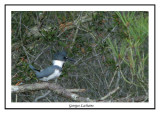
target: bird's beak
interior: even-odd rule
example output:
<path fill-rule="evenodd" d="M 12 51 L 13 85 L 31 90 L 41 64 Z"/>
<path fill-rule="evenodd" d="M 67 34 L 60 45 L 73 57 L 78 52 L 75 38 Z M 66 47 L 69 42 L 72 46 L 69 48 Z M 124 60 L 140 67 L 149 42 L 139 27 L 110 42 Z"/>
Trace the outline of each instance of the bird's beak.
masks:
<path fill-rule="evenodd" d="M 75 62 L 75 60 L 71 58 L 67 58 L 67 60 L 71 62 Z"/>

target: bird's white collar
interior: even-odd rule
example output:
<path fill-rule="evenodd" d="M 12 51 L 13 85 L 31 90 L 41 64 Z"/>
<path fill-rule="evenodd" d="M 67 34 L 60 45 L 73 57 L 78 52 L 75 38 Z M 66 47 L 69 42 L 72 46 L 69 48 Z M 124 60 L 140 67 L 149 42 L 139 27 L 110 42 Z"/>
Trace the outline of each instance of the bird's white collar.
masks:
<path fill-rule="evenodd" d="M 62 67 L 64 63 L 64 61 L 57 60 L 53 60 L 53 65 L 58 65 L 56 66 Z"/>

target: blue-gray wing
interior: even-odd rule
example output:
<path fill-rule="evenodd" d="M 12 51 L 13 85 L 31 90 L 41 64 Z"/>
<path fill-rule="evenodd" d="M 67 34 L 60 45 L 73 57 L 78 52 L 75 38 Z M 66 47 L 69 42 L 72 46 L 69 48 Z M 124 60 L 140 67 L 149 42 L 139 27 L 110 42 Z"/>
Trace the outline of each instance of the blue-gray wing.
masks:
<path fill-rule="evenodd" d="M 55 69 L 57 69 L 61 71 L 62 70 L 61 67 L 57 66 L 51 66 L 39 72 L 35 72 L 37 77 L 37 78 L 41 78 L 46 77 L 52 74 L 53 72 L 54 74 Z"/>

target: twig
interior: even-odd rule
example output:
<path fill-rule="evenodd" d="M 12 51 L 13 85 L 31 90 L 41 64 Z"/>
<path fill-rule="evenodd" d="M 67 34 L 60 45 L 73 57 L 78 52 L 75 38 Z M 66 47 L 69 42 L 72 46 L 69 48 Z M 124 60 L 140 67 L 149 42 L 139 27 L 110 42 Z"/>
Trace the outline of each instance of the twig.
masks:
<path fill-rule="evenodd" d="M 81 13 L 78 18 L 80 19 L 76 21 L 78 22 L 77 23 L 76 26 L 77 24 L 76 32 L 75 32 L 73 40 L 71 45 L 70 50 L 72 50 L 74 44 L 76 39 L 77 35 L 79 29 L 77 28 L 79 28 L 81 19 L 82 13 Z"/>
<path fill-rule="evenodd" d="M 66 30 L 69 30 L 75 28 L 77 26 L 75 24 L 77 23 L 77 19 L 79 19 L 80 15 L 73 23 L 73 24 L 64 28 L 63 31 L 56 37 L 60 37 Z M 81 17 L 81 23 L 85 23 L 85 22 L 93 20 L 92 19 L 92 17 L 89 17 L 88 15 L 86 16 Z M 81 29 L 79 27 L 76 28 Z M 72 22 L 71 21 L 71 23 L 72 23 Z"/>
<path fill-rule="evenodd" d="M 111 101 L 114 102 L 142 102 L 143 101 L 144 102 L 149 99 L 148 98 L 147 96 L 138 96 L 133 98 L 127 98 L 129 97 L 122 98 L 115 100 Z"/>
<path fill-rule="evenodd" d="M 113 33 L 116 28 L 117 26 L 117 24 L 111 31 L 102 41 L 102 43 L 108 38 L 110 37 L 112 31 Z"/>
<path fill-rule="evenodd" d="M 119 85 L 118 87 L 114 89 L 114 90 L 110 92 L 105 96 L 100 99 L 101 100 L 105 100 L 106 99 L 113 94 L 119 89 Z"/>
<path fill-rule="evenodd" d="M 22 43 L 22 45 L 23 49 L 27 57 L 28 62 L 30 63 L 30 60 L 28 56 L 29 53 L 28 53 L 23 45 Z"/>
<path fill-rule="evenodd" d="M 99 56 L 98 58 L 98 62 L 102 72 L 103 75 L 104 73 L 101 63 L 99 59 Z M 97 55 L 95 48 L 96 47 L 93 48 L 95 55 Z"/>
<path fill-rule="evenodd" d="M 48 49 L 49 46 L 46 47 L 46 48 L 42 50 L 42 52 L 38 55 L 34 61 L 35 62 L 40 56 L 41 55 L 43 54 L 46 49 Z"/>
<path fill-rule="evenodd" d="M 87 61 L 93 58 L 94 57 L 96 57 L 100 55 L 102 53 L 98 53 L 98 54 L 92 56 L 87 58 L 88 59 L 83 60 L 83 64 L 86 60 Z M 75 65 L 78 64 L 77 60 L 75 64 Z M 81 57 L 80 59 L 82 60 Z M 80 61 L 79 59 L 78 61 Z M 82 56 L 82 58 L 83 58 L 83 57 Z"/>
<path fill-rule="evenodd" d="M 120 74 L 119 70 L 117 73 L 117 80 L 115 86 L 115 87 L 119 86 Z"/>
<path fill-rule="evenodd" d="M 44 94 L 44 95 L 38 97 L 33 101 L 36 102 L 40 99 L 44 98 L 48 95 L 50 95 L 48 94 L 52 91 L 49 90 L 49 91 Z"/>
<path fill-rule="evenodd" d="M 112 84 L 112 82 L 113 82 L 115 77 L 117 73 L 117 70 L 115 70 L 114 75 L 113 75 L 108 87 L 109 89 Z"/>

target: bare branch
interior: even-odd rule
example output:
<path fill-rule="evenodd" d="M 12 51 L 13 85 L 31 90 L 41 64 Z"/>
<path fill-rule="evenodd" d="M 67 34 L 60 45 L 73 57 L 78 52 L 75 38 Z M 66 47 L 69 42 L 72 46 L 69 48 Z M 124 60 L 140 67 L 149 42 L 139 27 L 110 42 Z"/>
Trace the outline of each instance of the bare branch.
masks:
<path fill-rule="evenodd" d="M 106 99 L 113 94 L 120 88 L 118 87 L 116 88 L 112 91 L 110 92 L 105 96 L 100 99 L 101 100 L 105 100 Z"/>
<path fill-rule="evenodd" d="M 93 102 L 96 100 L 92 100 L 89 98 L 80 97 L 79 95 L 72 93 L 71 94 L 71 90 L 73 92 L 81 92 L 85 91 L 84 89 L 80 89 L 76 90 L 78 89 L 73 89 L 69 90 L 69 91 L 65 89 L 59 85 L 55 84 L 56 83 L 40 82 L 42 83 L 28 84 L 27 84 L 19 86 L 12 86 L 12 93 L 16 93 L 30 91 L 44 89 L 48 89 L 53 91 L 60 95 L 65 96 L 63 97 L 69 98 L 75 101 L 86 102 Z"/>

